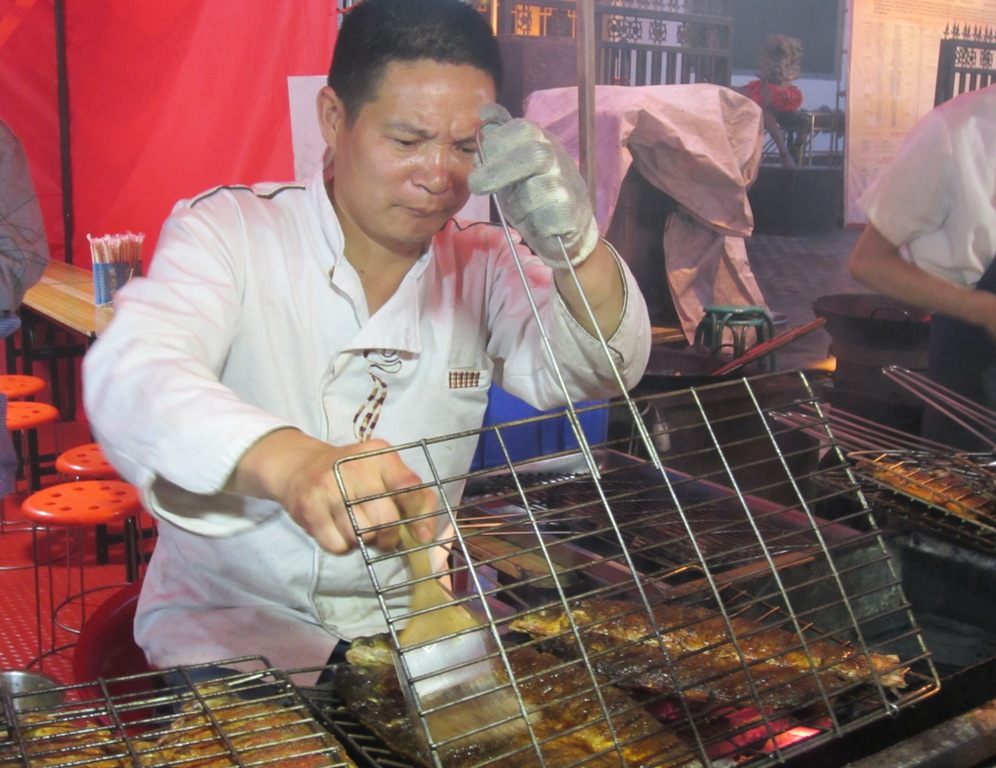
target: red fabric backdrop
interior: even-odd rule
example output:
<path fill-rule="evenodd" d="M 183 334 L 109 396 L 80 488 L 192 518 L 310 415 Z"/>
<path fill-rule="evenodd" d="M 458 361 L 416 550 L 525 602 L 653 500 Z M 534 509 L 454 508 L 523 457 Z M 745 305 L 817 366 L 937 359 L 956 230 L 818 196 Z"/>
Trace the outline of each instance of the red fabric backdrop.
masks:
<path fill-rule="evenodd" d="M 73 261 L 82 266 L 90 264 L 86 236 L 128 231 L 146 233 L 145 260 L 149 259 L 163 220 L 176 201 L 217 184 L 292 179 L 293 167 L 287 83 L 288 76 L 324 74 L 328 66 L 337 27 L 336 0 L 256 0 L 251 3 L 234 3 L 229 0 L 171 0 L 165 3 L 137 3 L 132 0 L 66 2 L 66 47 L 70 112 L 74 210 Z M 63 258 L 62 205 L 59 157 L 54 0 L 0 0 L 0 114 L 24 141 L 42 203 L 54 258 Z"/>

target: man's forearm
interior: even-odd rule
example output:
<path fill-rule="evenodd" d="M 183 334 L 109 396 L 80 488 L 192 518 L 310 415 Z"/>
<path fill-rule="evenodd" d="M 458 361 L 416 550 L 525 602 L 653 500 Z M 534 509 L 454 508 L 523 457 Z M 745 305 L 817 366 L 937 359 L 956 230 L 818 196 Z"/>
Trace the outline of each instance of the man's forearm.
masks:
<path fill-rule="evenodd" d="M 991 335 L 996 335 L 996 295 L 959 285 L 931 274 L 902 258 L 897 247 L 892 244 L 872 225 L 867 225 L 850 257 L 848 265 L 851 275 L 868 287 L 897 300 L 930 311 L 935 311 L 987 329 Z"/>
<path fill-rule="evenodd" d="M 594 252 L 574 270 L 584 293 L 584 299 L 579 295 L 578 288 L 568 269 L 559 269 L 554 272 L 558 289 L 576 319 L 591 334 L 596 335 L 586 304 L 590 307 L 603 336 L 607 339 L 614 334 L 620 323 L 625 303 L 625 290 L 623 277 L 613 249 L 603 240 L 599 239 Z"/>

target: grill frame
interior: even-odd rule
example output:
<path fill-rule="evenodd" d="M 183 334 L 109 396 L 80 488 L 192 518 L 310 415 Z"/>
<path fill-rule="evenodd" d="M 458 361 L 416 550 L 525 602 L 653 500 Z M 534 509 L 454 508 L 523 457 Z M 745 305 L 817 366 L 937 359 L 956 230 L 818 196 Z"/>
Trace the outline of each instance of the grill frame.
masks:
<path fill-rule="evenodd" d="M 891 716 L 898 710 L 937 692 L 939 680 L 902 593 L 901 583 L 894 573 L 889 574 L 889 555 L 855 478 L 851 475 L 848 489 L 859 501 L 859 511 L 843 523 L 820 520 L 812 509 L 826 500 L 800 492 L 799 487 L 828 471 L 812 460 L 814 441 L 801 430 L 779 423 L 770 413 L 803 402 L 820 407 L 803 373 L 764 376 L 639 398 L 609 415 L 608 422 L 616 426 L 604 444 L 592 445 L 579 434 L 580 452 L 559 451 L 524 460 L 507 459 L 505 466 L 446 478 L 435 475 L 420 487 L 434 487 L 445 500 L 444 490 L 453 483 L 465 485 L 506 470 L 514 479 L 512 492 L 497 503 L 500 512 L 510 497 L 516 500 L 524 512 L 526 529 L 515 536 L 532 536 L 531 544 L 518 550 L 540 564 L 540 576 L 523 569 L 506 554 L 482 556 L 483 548 L 473 546 L 477 534 L 470 528 L 464 529 L 463 515 L 480 502 L 444 502 L 439 518 L 450 533 L 444 542 L 451 550 L 451 576 L 460 588 L 457 602 L 483 610 L 485 626 L 498 644 L 508 634 L 509 606 L 520 600 L 508 600 L 509 585 L 496 583 L 518 571 L 516 587 L 525 592 L 534 593 L 542 581 L 552 581 L 557 595 L 552 602 L 567 606 L 577 596 L 574 587 L 564 590 L 563 574 L 595 569 L 624 580 L 633 600 L 652 616 L 646 583 L 663 575 L 642 573 L 635 562 L 630 546 L 621 542 L 617 556 L 594 555 L 582 545 L 584 536 L 551 536 L 543 526 L 552 522 L 543 508 L 533 508 L 528 499 L 529 486 L 520 479 L 543 462 L 577 460 L 588 467 L 597 490 L 595 506 L 604 505 L 608 531 L 623 542 L 604 484 L 606 476 L 595 457 L 603 452 L 618 452 L 622 446 L 637 450 L 623 454 L 652 471 L 659 470 L 670 493 L 672 475 L 690 478 L 688 473 L 669 471 L 673 465 L 684 466 L 686 460 L 700 460 L 704 448 L 684 438 L 693 433 L 707 433 L 715 465 L 690 477 L 703 486 L 715 487 L 724 479 L 735 503 L 743 507 L 762 554 L 754 573 L 733 577 L 741 588 L 749 576 L 761 573 L 772 578 L 761 589 L 773 590 L 786 601 L 774 608 L 785 611 L 784 625 L 792 626 L 805 654 L 808 617 L 790 608 L 789 592 L 822 582 L 833 583 L 840 593 L 839 614 L 851 616 L 856 636 L 844 638 L 866 654 L 884 645 L 877 637 L 874 645 L 863 638 L 860 624 L 869 618 L 864 612 L 858 622 L 847 589 L 841 585 L 847 574 L 861 570 L 866 564 L 847 563 L 841 571 L 833 561 L 837 544 L 828 546 L 824 538 L 847 528 L 853 538 L 876 551 L 871 560 L 883 569 L 885 590 L 895 602 L 887 610 L 903 616 L 904 628 L 884 630 L 895 633 L 893 639 L 911 636 L 921 649 L 912 660 L 923 667 L 911 677 L 910 691 L 891 700 L 884 686 L 878 685 L 881 701 L 878 709 L 839 723 L 830 698 L 824 695 L 825 712 L 832 723 L 828 731 L 813 737 L 807 744 L 840 737 L 877 718 Z M 787 574 L 800 573 L 798 559 L 771 551 L 747 501 L 760 488 L 768 505 L 757 516 L 790 517 L 793 510 L 811 538 L 810 550 L 825 558 L 826 572 L 820 577 L 786 589 L 780 580 Z M 450 441 L 492 433 L 499 445 L 513 445 L 515 430 L 550 417 L 543 416 L 470 432 L 426 440 L 345 459 L 336 466 L 341 489 L 359 538 L 371 531 L 358 525 L 354 510 L 360 505 L 392 494 L 352 499 L 340 476 L 344 463 L 387 452 L 397 452 L 404 462 L 406 452 L 418 452 L 426 465 L 433 467 L 432 453 Z M 395 648 L 403 647 L 402 628 L 411 616 L 398 609 L 398 594 L 411 584 L 390 584 L 378 578 L 378 570 L 404 554 L 379 552 L 360 545 Z M 709 558 L 696 547 L 696 536 L 684 515 L 681 502 L 674 498 L 680 519 L 699 563 L 699 600 L 706 594 L 715 600 L 713 612 L 726 623 L 734 647 L 739 643 L 733 621 L 738 617 L 725 608 Z M 708 753 L 716 740 L 703 734 L 683 694 L 677 698 L 686 711 L 684 725 L 693 733 L 691 752 L 705 765 L 720 765 L 732 758 L 713 759 Z M 681 401 L 703 415 L 699 424 L 655 424 L 653 418 L 663 413 L 673 415 L 672 406 Z M 729 399 L 731 388 L 745 395 L 748 405 L 745 413 L 708 416 L 708 405 Z M 783 474 L 773 483 L 758 470 L 762 462 L 750 456 L 758 440 L 773 450 L 773 462 Z M 725 440 L 722 428 L 747 416 L 761 427 L 745 439 Z M 790 378 L 792 394 L 769 403 L 768 385 L 777 380 L 785 381 Z M 755 759 L 751 764 L 768 765 L 786 761 L 797 750 L 776 748 L 769 756 Z M 427 741 L 437 747 L 429 754 L 435 765 L 444 765 L 423 708 L 419 713 Z M 502 648 L 493 662 L 507 673 L 515 689 L 514 673 Z M 588 596 L 616 595 L 618 584 L 581 590 Z M 624 426 L 621 438 L 619 426 L 636 405 L 644 423 Z M 798 510 L 787 509 L 779 496 L 795 492 Z M 861 585 L 855 595 L 860 603 L 879 586 Z M 685 584 L 672 593 L 686 600 L 696 597 L 694 591 Z M 594 681 L 598 675 L 586 653 L 581 653 L 583 666 Z M 835 446 L 831 452 L 845 473 L 849 472 L 844 454 Z M 744 475 L 758 475 L 758 484 L 744 489 Z M 401 672 L 408 686 L 416 682 L 403 663 Z M 787 437 L 805 442 L 804 447 L 785 447 Z M 612 408 L 612 404 L 577 408 L 579 416 L 594 408 Z M 570 631 L 583 647 L 583 633 L 574 625 Z M 667 570 L 670 577 L 690 564 L 686 562 Z M 741 659 L 748 678 L 755 663 Z M 509 533 L 510 523 L 498 522 L 497 531 Z M 535 740 L 537 764 L 546 764 Z M 660 641 L 663 628 L 654 626 L 651 633 Z M 559 511 L 572 514 L 578 509 L 569 505 Z M 578 565 L 575 558 L 589 557 L 587 565 Z M 608 710 L 603 710 L 605 723 L 612 721 Z M 662 453 L 667 453 L 667 469 L 660 460 Z M 758 698 L 759 709 L 765 710 L 765 699 Z M 832 629 L 826 634 L 837 639 L 840 634 Z M 673 671 L 673 662 L 666 658 L 663 662 Z M 730 454 L 748 459 L 731 461 Z M 795 469 L 801 460 L 805 468 L 800 472 Z M 479 517 L 480 509 L 473 508 L 473 517 Z M 783 394 L 777 385 L 771 389 Z"/>
<path fill-rule="evenodd" d="M 847 457 L 855 464 L 855 472 L 862 478 L 887 492 L 904 498 L 913 504 L 889 505 L 893 513 L 927 529 L 960 541 L 966 541 L 982 551 L 996 552 L 996 472 L 992 470 L 993 456 L 984 454 L 946 453 L 934 450 L 870 450 L 850 452 Z"/>
<path fill-rule="evenodd" d="M 370 767 L 360 746 L 354 743 L 351 735 L 324 717 L 285 672 L 272 668 L 266 658 L 255 656 L 97 680 L 59 687 L 49 691 L 61 697 L 62 703 L 23 707 L 19 705 L 33 694 L 3 691 L 0 731 L 0 767 L 9 768 L 38 765 L 108 768 L 121 765 L 149 768 L 224 760 L 232 766 L 252 766 L 273 760 L 274 753 L 283 749 L 283 760 L 309 766 L 313 758 L 327 768 L 348 768 L 355 764 Z M 62 731 L 50 736 L 38 731 L 42 726 Z M 179 764 L 173 756 L 177 749 L 184 749 L 185 757 Z M 279 727 L 273 726 L 272 717 L 278 717 Z M 337 743 L 326 741 L 331 735 Z"/>

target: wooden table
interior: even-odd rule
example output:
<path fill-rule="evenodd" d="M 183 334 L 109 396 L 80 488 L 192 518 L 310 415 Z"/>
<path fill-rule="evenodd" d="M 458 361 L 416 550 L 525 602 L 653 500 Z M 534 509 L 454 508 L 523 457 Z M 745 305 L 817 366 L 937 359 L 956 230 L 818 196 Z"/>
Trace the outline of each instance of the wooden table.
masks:
<path fill-rule="evenodd" d="M 89 270 L 62 262 L 54 261 L 49 264 L 40 282 L 27 291 L 22 307 L 72 332 L 81 334 L 88 340 L 92 340 L 104 331 L 114 314 L 111 305 L 97 306 L 94 302 L 94 290 L 92 274 Z"/>
<path fill-rule="evenodd" d="M 22 323 L 19 349 L 13 335 L 7 338 L 6 355 L 8 371 L 13 372 L 19 368 L 25 373 L 31 374 L 36 362 L 48 363 L 53 403 L 59 408 L 65 420 L 75 420 L 77 399 L 76 366 L 89 346 L 106 328 L 113 316 L 111 305 L 99 306 L 95 304 L 93 278 L 90 270 L 59 261 L 51 261 L 39 282 L 27 291 L 20 312 Z M 65 387 L 62 381 L 59 361 L 64 361 Z"/>

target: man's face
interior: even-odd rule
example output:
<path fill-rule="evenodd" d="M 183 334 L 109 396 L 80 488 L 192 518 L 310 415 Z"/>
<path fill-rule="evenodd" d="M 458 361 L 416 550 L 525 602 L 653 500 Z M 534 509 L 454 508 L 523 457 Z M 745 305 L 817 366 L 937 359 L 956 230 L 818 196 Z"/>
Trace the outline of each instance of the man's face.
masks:
<path fill-rule="evenodd" d="M 422 60 L 388 65 L 374 99 L 361 107 L 352 124 L 346 125 L 346 115 L 334 91 L 326 87 L 318 99 L 323 134 L 333 153 L 332 201 L 346 234 L 348 248 L 366 248 L 412 258 L 419 256 L 446 221 L 463 207 L 469 196 L 467 178 L 473 167 L 480 107 L 496 99 L 494 84 L 488 74 L 470 65 L 454 65 Z"/>

